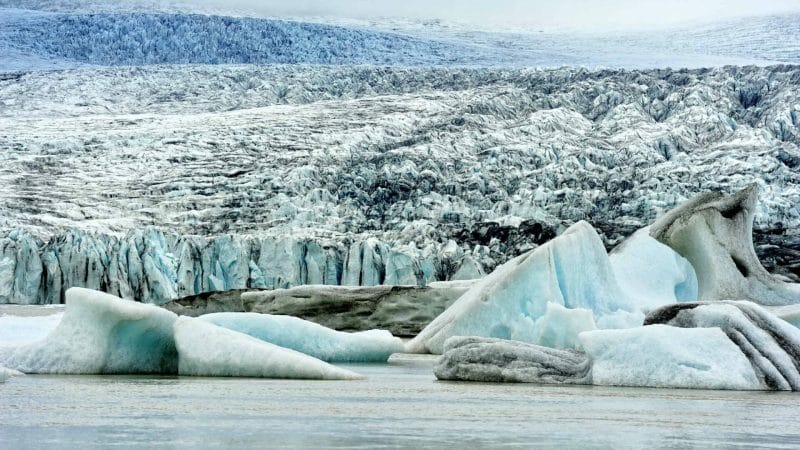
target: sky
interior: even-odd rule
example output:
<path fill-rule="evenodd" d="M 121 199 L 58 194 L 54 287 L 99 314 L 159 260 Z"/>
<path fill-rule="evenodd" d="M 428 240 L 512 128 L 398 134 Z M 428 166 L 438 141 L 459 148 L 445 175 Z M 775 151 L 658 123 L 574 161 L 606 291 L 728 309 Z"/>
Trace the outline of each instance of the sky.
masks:
<path fill-rule="evenodd" d="M 649 29 L 693 22 L 711 22 L 720 19 L 795 11 L 800 12 L 800 0 L 463 0 L 459 1 L 453 0 L 188 0 L 208 4 L 221 3 L 227 6 L 250 9 L 269 16 L 289 15 L 303 17 L 320 17 L 363 19 L 381 18 L 422 19 L 437 19 L 454 22 L 505 25 L 534 29 L 550 30 L 555 29 L 584 29 L 591 30 L 614 29 Z"/>

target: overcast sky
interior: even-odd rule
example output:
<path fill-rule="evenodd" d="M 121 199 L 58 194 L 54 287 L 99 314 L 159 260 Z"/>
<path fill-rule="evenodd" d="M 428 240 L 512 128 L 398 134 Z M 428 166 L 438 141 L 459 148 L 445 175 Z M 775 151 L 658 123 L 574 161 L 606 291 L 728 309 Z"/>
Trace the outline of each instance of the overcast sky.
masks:
<path fill-rule="evenodd" d="M 321 16 L 364 19 L 386 17 L 417 19 L 437 19 L 462 22 L 504 24 L 528 27 L 532 29 L 576 28 L 599 29 L 635 29 L 728 18 L 752 15 L 760 15 L 791 11 L 800 11 L 800 0 L 463 0 L 459 1 L 451 0 L 188 0 L 200 3 L 221 3 L 227 6 L 252 9 L 263 15 Z"/>

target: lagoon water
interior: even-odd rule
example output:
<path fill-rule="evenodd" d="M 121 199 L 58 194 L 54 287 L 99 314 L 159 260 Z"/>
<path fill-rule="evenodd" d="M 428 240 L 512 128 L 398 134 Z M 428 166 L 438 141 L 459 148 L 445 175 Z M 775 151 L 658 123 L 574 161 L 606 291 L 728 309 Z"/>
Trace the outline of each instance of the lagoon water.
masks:
<path fill-rule="evenodd" d="M 364 381 L 319 381 L 139 376 L 20 376 L 0 385 L 0 449 L 122 447 L 169 448 L 180 446 L 203 448 L 325 447 L 332 448 L 463 447 L 620 447 L 643 448 L 655 446 L 702 447 L 761 446 L 790 448 L 800 444 L 800 398 L 797 393 L 707 391 L 441 382 L 432 375 L 433 356 L 394 355 L 388 364 L 346 366 L 368 376 Z"/>

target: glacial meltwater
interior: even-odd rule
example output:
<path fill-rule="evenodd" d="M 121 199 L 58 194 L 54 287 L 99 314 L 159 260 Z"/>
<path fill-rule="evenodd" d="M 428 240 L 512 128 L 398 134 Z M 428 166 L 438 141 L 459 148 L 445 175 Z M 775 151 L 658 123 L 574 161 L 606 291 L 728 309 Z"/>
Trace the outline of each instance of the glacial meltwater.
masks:
<path fill-rule="evenodd" d="M 704 447 L 756 446 L 793 447 L 800 443 L 800 410 L 796 393 L 642 389 L 602 387 L 442 382 L 435 379 L 432 368 L 435 356 L 394 355 L 388 364 L 358 364 L 342 365 L 369 377 L 359 381 L 317 381 L 223 378 L 128 376 L 76 376 L 30 375 L 15 377 L 0 386 L 0 449 L 124 447 L 166 448 L 181 447 L 210 448 L 273 447 L 386 448 L 431 446 L 472 448 L 487 447 L 624 447 L 647 448 L 655 446 Z"/>

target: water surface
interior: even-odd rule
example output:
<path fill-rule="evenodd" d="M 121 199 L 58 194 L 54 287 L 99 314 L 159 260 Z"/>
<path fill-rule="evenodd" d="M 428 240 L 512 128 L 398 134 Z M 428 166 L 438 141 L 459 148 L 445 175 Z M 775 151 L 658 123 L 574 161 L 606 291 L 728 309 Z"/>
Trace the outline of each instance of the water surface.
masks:
<path fill-rule="evenodd" d="M 157 448 L 190 447 L 274 447 L 387 448 L 428 446 L 445 447 L 615 447 L 688 446 L 709 447 L 754 446 L 791 447 L 800 444 L 800 395 L 791 393 L 710 391 L 441 382 L 432 375 L 432 357 L 395 355 L 389 365 L 346 365 L 369 377 L 362 381 L 318 381 L 138 376 L 22 376 L 0 385 L 0 448 L 87 448 L 112 446 Z"/>

